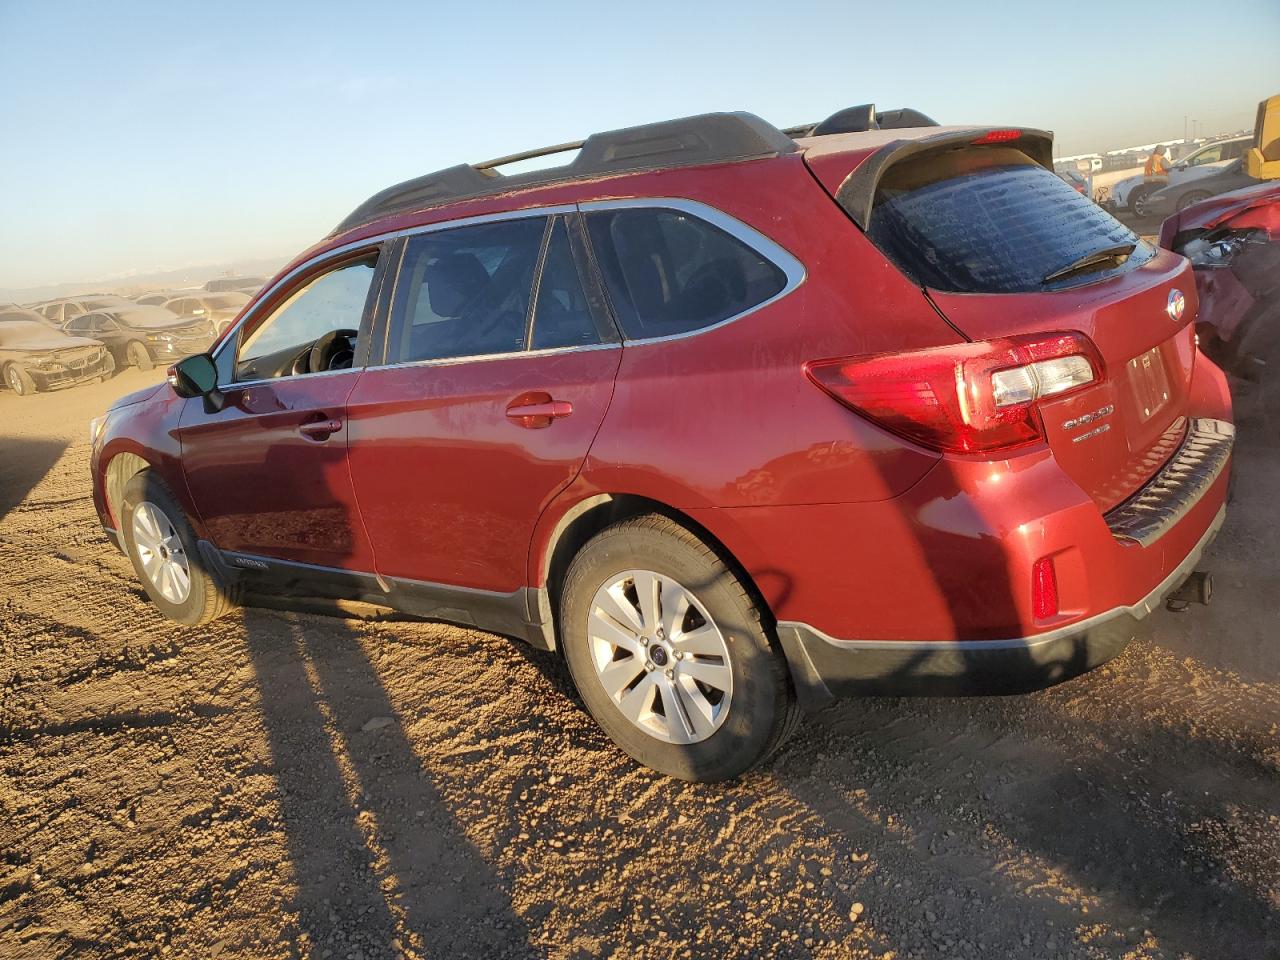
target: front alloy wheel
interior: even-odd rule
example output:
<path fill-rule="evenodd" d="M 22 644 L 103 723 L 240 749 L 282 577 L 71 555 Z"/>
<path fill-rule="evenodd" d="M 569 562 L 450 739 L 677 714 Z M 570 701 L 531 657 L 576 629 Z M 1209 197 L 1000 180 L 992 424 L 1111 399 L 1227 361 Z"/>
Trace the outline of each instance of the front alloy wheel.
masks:
<path fill-rule="evenodd" d="M 648 734 L 669 743 L 688 744 L 707 739 L 720 727 L 729 711 L 734 686 L 729 650 L 719 629 L 695 596 L 676 580 L 651 571 L 629 570 L 610 579 L 597 590 L 588 619 L 588 636 L 593 666 L 606 694 L 630 722 Z"/>
<path fill-rule="evenodd" d="M 125 484 L 118 507 L 120 530 L 126 551 L 148 597 L 163 614 L 176 621 L 189 625 L 206 623 L 224 614 L 238 603 L 241 588 L 238 584 L 225 582 L 221 575 L 202 559 L 196 534 L 181 507 L 164 481 L 150 470 L 143 470 Z"/>
<path fill-rule="evenodd" d="M 136 506 L 133 513 L 132 533 L 137 555 L 145 575 L 154 589 L 168 602 L 178 606 L 186 602 L 191 590 L 191 575 L 185 549 L 174 525 L 161 509 L 153 503 L 145 501 Z"/>

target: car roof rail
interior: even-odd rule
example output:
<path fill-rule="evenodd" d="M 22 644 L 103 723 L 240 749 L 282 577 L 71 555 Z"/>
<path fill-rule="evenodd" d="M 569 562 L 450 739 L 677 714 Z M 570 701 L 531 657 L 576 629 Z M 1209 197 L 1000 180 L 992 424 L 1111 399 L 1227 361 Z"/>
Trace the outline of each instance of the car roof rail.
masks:
<path fill-rule="evenodd" d="M 673 167 L 757 159 L 792 153 L 799 149 L 792 137 L 752 113 L 743 112 L 710 113 L 594 134 L 584 140 L 524 152 L 476 164 L 462 164 L 402 182 L 373 195 L 339 223 L 330 236 L 397 214 L 454 201 L 492 195 L 527 187 Z M 511 163 L 578 149 L 578 155 L 564 165 L 516 174 L 502 174 L 497 168 Z"/>

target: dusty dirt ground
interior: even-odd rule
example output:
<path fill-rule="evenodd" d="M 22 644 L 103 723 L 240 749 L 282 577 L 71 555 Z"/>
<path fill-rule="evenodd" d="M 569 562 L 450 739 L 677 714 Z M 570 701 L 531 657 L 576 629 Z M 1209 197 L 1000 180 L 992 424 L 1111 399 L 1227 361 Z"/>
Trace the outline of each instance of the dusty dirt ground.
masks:
<path fill-rule="evenodd" d="M 839 704 L 810 719 L 774 763 L 735 785 L 691 786 L 643 771 L 610 745 L 578 704 L 556 659 L 488 634 L 425 623 L 349 619 L 251 608 L 204 629 L 175 628 L 145 603 L 130 566 L 100 535 L 88 496 L 86 420 L 145 379 L 133 371 L 105 384 L 24 399 L 0 393 L 0 957 L 230 958 L 535 957 L 1259 958 L 1280 956 L 1280 485 L 1280 429 L 1255 411 L 1246 417 L 1237 460 L 1237 500 L 1211 558 L 1219 593 L 1212 609 L 1154 615 L 1151 635 L 1102 670 L 1033 696 L 979 699 L 870 699 Z"/>

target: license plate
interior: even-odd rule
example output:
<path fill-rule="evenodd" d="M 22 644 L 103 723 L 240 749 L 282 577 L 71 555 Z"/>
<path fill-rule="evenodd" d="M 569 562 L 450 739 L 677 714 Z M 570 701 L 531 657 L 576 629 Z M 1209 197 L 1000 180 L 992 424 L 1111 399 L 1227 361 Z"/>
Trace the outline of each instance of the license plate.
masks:
<path fill-rule="evenodd" d="M 1138 413 L 1142 422 L 1146 422 L 1163 409 L 1170 399 L 1170 388 L 1166 369 L 1160 347 L 1155 347 L 1128 361 L 1129 379 Z"/>

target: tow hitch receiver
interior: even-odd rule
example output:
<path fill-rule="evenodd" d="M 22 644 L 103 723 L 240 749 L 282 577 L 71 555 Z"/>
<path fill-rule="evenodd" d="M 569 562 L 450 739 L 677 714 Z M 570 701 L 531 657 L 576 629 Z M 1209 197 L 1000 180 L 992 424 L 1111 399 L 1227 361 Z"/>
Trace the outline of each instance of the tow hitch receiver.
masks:
<path fill-rule="evenodd" d="M 1211 574 L 1204 571 L 1196 571 L 1189 575 L 1187 579 L 1174 591 L 1166 598 L 1166 608 L 1174 612 L 1184 612 L 1192 602 L 1208 606 L 1211 600 L 1213 583 Z"/>

